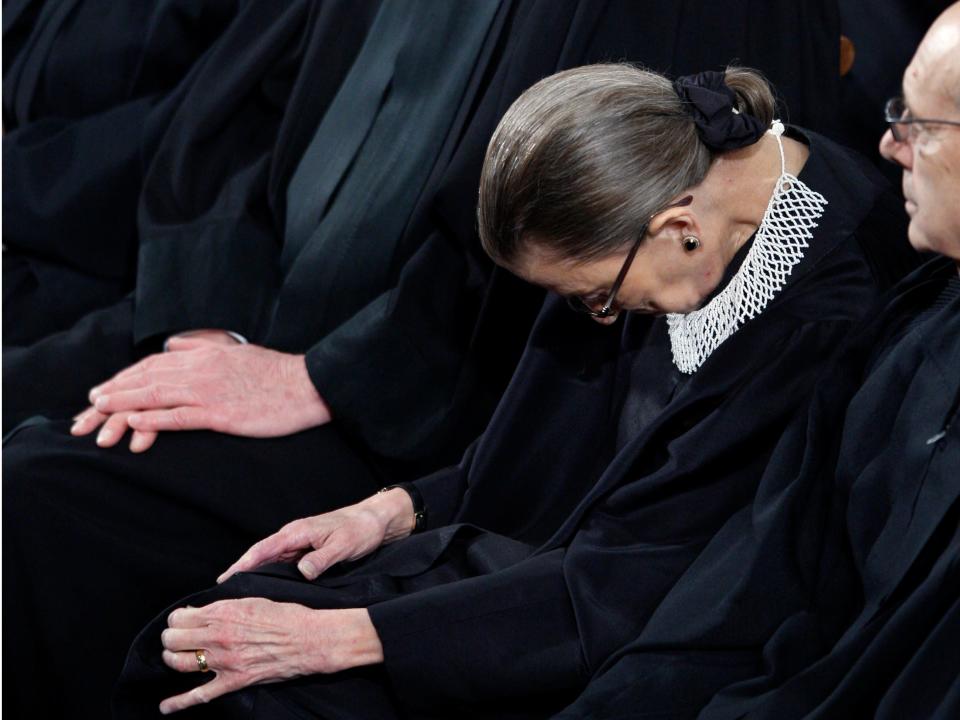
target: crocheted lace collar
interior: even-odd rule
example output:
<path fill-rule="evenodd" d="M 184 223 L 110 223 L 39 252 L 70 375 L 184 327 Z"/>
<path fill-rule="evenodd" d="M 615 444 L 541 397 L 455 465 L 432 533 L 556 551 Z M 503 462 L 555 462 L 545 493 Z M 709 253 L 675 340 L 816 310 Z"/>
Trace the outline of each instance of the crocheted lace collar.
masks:
<path fill-rule="evenodd" d="M 801 261 L 818 220 L 823 214 L 827 200 L 787 171 L 782 139 L 784 124 L 775 119 L 768 132 L 777 138 L 781 161 L 781 172 L 752 244 L 740 267 L 725 287 L 702 308 L 687 314 L 667 314 L 667 322 L 674 363 L 684 373 L 693 374 L 719 345 L 732 335 L 748 320 L 759 314 L 784 286 L 795 265 Z"/>

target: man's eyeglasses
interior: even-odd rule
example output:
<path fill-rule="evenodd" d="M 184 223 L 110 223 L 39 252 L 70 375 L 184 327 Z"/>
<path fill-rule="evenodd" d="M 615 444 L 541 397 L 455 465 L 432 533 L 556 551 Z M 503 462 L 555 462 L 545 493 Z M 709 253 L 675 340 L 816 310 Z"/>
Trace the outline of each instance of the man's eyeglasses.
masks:
<path fill-rule="evenodd" d="M 664 206 L 652 214 L 640 229 L 622 267 L 608 293 L 587 300 L 579 296 L 568 296 L 567 301 L 570 307 L 575 311 L 589 315 L 595 318 L 606 318 L 619 312 L 614 309 L 616 296 L 630 268 L 650 224 L 656 216 L 669 209 L 691 205 L 694 196 L 690 195 L 674 203 Z M 601 305 L 600 310 L 594 309 L 598 304 Z"/>
<path fill-rule="evenodd" d="M 924 125 L 938 124 L 960 126 L 960 121 L 953 120 L 912 117 L 902 98 L 898 96 L 888 100 L 884 109 L 885 120 L 889 125 L 893 137 L 898 143 L 902 143 L 915 140 Z"/>

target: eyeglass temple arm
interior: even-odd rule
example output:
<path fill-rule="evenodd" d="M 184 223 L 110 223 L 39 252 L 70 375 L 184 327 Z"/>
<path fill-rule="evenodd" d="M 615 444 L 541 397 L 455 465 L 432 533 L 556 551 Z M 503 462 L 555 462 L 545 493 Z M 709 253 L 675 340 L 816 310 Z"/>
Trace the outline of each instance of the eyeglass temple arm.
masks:
<path fill-rule="evenodd" d="M 691 205 L 694 196 L 689 195 L 676 202 L 668 205 L 654 212 L 643 226 L 632 246 L 625 261 L 618 274 L 610 291 L 607 301 L 598 313 L 597 317 L 607 317 L 611 312 L 617 294 L 631 266 L 636 254 L 652 220 L 658 215 L 670 209 Z"/>

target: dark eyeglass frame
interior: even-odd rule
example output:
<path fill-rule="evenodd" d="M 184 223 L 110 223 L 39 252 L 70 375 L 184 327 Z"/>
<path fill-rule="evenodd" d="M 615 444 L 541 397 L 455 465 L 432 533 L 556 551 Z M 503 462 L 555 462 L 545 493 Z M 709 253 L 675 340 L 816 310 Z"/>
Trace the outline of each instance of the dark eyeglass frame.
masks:
<path fill-rule="evenodd" d="M 653 213 L 639 230 L 636 238 L 600 310 L 594 310 L 581 296 L 567 296 L 567 303 L 574 311 L 596 318 L 607 318 L 619 311 L 613 310 L 616 297 L 638 251 L 641 243 L 653 219 L 658 215 L 670 209 L 691 205 L 694 196 L 688 195 L 680 200 L 665 206 Z"/>
<path fill-rule="evenodd" d="M 928 118 L 904 117 L 909 111 L 905 104 L 902 96 L 894 96 L 887 101 L 884 108 L 884 119 L 888 123 L 895 142 L 904 143 L 912 140 L 911 131 L 903 132 L 899 125 L 932 124 L 952 125 L 960 127 L 960 121 L 954 120 Z"/>

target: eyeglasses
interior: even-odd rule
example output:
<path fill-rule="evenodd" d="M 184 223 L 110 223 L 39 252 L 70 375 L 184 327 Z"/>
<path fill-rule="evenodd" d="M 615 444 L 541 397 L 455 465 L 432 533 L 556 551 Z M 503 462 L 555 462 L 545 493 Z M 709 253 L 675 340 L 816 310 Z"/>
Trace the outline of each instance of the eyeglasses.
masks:
<path fill-rule="evenodd" d="M 916 139 L 924 124 L 936 124 L 960 126 L 960 121 L 940 119 L 917 118 L 910 116 L 910 111 L 906 106 L 902 97 L 898 96 L 888 100 L 884 108 L 885 120 L 889 125 L 894 140 L 900 143 L 912 141 Z"/>
<path fill-rule="evenodd" d="M 567 302 L 572 309 L 595 318 L 606 318 L 620 311 L 614 309 L 616 296 L 630 268 L 650 224 L 656 216 L 672 208 L 688 206 L 693 202 L 693 196 L 689 195 L 678 201 L 665 206 L 653 213 L 639 230 L 636 238 L 608 294 L 596 297 L 590 302 L 579 296 L 567 296 Z M 598 310 L 593 309 L 598 303 L 602 307 Z"/>

